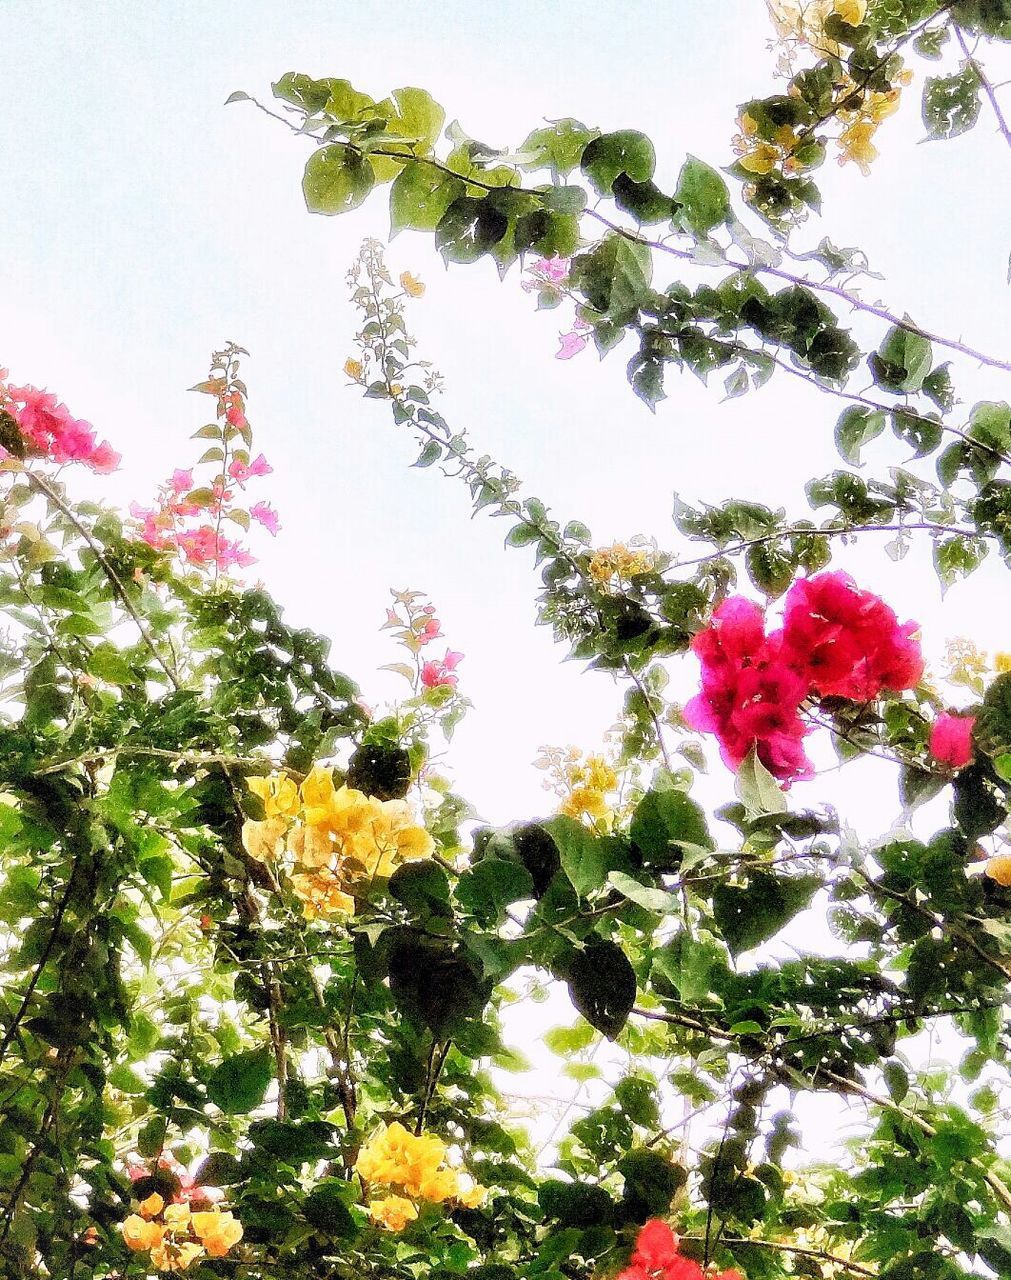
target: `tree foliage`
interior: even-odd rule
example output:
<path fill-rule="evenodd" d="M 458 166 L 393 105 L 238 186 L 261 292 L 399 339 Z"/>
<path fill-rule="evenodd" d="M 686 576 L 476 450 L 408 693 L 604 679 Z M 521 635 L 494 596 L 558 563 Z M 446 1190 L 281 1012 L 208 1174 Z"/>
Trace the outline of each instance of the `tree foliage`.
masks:
<path fill-rule="evenodd" d="M 568 1280 L 619 1273 L 647 1219 L 674 1221 L 684 1262 L 765 1278 L 845 1274 L 907 1280 L 1011 1271 L 1011 1171 L 1000 1144 L 1009 1068 L 1011 660 L 964 651 L 950 676 L 970 701 L 956 711 L 920 672 L 870 684 L 863 656 L 832 676 L 812 664 L 779 732 L 830 734 L 842 763 L 870 756 L 906 813 L 943 796 L 939 830 L 857 843 L 843 813 L 795 805 L 766 728 L 749 721 L 750 751 L 723 750 L 736 776 L 715 812 L 693 795 L 710 724 L 664 697 L 670 661 L 693 648 L 716 673 L 791 672 L 789 615 L 842 541 L 886 534 L 894 557 L 929 546 L 942 587 L 1009 553 L 1011 407 L 994 401 L 957 413 L 957 376 L 966 358 L 1007 373 L 1011 365 L 862 296 L 866 259 L 825 239 L 804 255 L 792 248 L 821 199 L 814 174 L 830 148 L 865 167 L 874 132 L 901 100 L 905 55 L 933 63 L 922 101 L 929 136 L 953 140 L 991 112 L 1009 137 L 978 46 L 1011 35 L 1007 4 L 842 0 L 828 5 L 771 4 L 792 61 L 786 90 L 743 103 L 734 160 L 686 155 L 677 176 L 659 174 L 648 136 L 551 121 L 510 151 L 470 139 L 420 87 L 377 101 L 345 80 L 287 73 L 273 86 L 285 123 L 312 146 L 302 185 L 309 211 L 336 215 L 369 203 L 388 184 L 392 230 L 430 234 L 447 263 L 525 263 L 542 306 L 574 305 L 573 351 L 591 338 L 601 355 L 625 344 L 631 388 L 653 410 L 669 390 L 671 369 L 721 373 L 730 396 L 790 375 L 844 402 L 834 436 L 844 466 L 811 481 L 791 514 L 750 498 L 675 508 L 677 551 L 638 540 L 601 549 L 581 520 L 562 521 L 438 412 L 439 376 L 417 353 L 406 310 L 424 289 L 409 272 L 392 279 L 377 241 L 366 242 L 352 276 L 362 327 L 347 379 L 418 441 L 417 466 L 441 464 L 537 563 L 539 616 L 573 657 L 611 675 L 623 692 L 621 736 L 610 756 L 548 755 L 560 811 L 482 827 L 432 759 L 467 709 L 454 651 L 430 658 L 440 623 L 419 592 L 396 592 L 387 620 L 409 693 L 392 709 L 371 712 L 321 636 L 290 624 L 268 593 L 233 576 L 250 559 L 236 532 L 278 523 L 267 504 L 245 505 L 245 485 L 270 469 L 253 448 L 238 347 L 219 352 L 198 391 L 215 404 L 214 420 L 198 430 L 207 483 L 182 470 L 130 518 L 70 496 L 59 468 L 75 461 L 106 471 L 115 457 L 49 396 L 4 384 L 0 404 L 3 489 L 0 810 L 4 979 L 0 999 L 0 1275 L 86 1279 L 185 1270 L 191 1276 Z M 594 1056 L 616 1044 L 625 1067 L 562 1134 L 546 1171 L 503 1095 L 503 1074 L 523 1064 L 501 1033 L 505 1007 L 552 984 L 568 993 L 573 1013 L 547 1040 L 568 1079 L 601 1080 Z M 805 1154 L 804 1095 L 829 1095 L 861 1116 L 861 1137 L 846 1161 L 827 1166 Z M 747 653 L 719 649 L 737 590 L 764 598 Z M 958 1069 L 923 1064 L 907 1041 L 943 1024 L 961 1037 Z M 856 590 L 863 634 L 909 636 L 882 602 Z M 906 466 L 874 475 L 875 443 L 890 430 L 913 452 Z M 830 951 L 788 947 L 804 914 L 828 923 Z M 825 645 L 850 644 L 858 624 L 841 621 Z M 780 633 L 763 630 L 781 600 L 788 615 Z"/>

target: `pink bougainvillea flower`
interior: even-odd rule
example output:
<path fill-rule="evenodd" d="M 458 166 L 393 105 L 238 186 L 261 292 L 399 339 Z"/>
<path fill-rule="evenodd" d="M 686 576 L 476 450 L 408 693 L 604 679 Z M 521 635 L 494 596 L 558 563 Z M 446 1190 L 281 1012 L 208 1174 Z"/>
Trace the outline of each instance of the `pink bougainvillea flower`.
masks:
<path fill-rule="evenodd" d="M 419 645 L 424 645 L 443 635 L 440 628 L 441 624 L 438 618 L 431 616 L 419 627 L 416 633 L 416 640 Z"/>
<path fill-rule="evenodd" d="M 249 513 L 250 517 L 262 525 L 272 536 L 276 536 L 280 528 L 278 512 L 268 503 L 259 502 L 250 506 Z"/>
<path fill-rule="evenodd" d="M 584 350 L 588 343 L 588 336 L 591 326 L 581 321 L 577 321 L 573 330 L 566 333 L 559 333 L 560 346 L 555 358 L 561 360 L 569 360 Z"/>
<path fill-rule="evenodd" d="M 647 1222 L 640 1230 L 629 1267 L 620 1273 L 616 1280 L 705 1280 L 706 1274 L 699 1263 L 682 1255 L 679 1251 L 679 1238 L 666 1223 L 655 1219 Z M 717 1274 L 712 1274 L 712 1280 L 743 1280 L 737 1271 L 725 1271 Z"/>
<path fill-rule="evenodd" d="M 531 267 L 532 271 L 551 283 L 558 285 L 567 278 L 570 268 L 570 259 L 554 255 L 550 258 L 541 258 L 534 262 Z"/>
<path fill-rule="evenodd" d="M 794 583 L 787 595 L 784 613 L 783 650 L 785 660 L 808 680 L 813 691 L 823 697 L 835 696 L 863 702 L 877 698 L 886 691 L 897 692 L 914 687 L 922 677 L 924 662 L 916 634 L 919 628 L 915 622 L 899 623 L 894 611 L 875 595 L 857 587 L 850 576 L 841 572 L 825 572 Z"/>
<path fill-rule="evenodd" d="M 441 659 L 432 659 L 424 664 L 421 673 L 421 682 L 425 687 L 430 689 L 445 686 L 455 686 L 458 682 L 458 678 L 454 672 L 459 663 L 464 657 L 463 653 L 447 650 L 445 657 Z"/>
<path fill-rule="evenodd" d="M 762 608 L 742 597 L 730 597 L 714 611 L 710 625 L 693 639 L 692 646 L 702 665 L 702 691 L 684 707 L 684 721 L 697 731 L 716 734 L 722 757 L 729 768 L 736 770 L 753 748 L 769 772 L 785 782 L 810 776 L 813 769 L 803 749 L 803 738 L 809 730 L 798 713 L 807 691 L 807 682 L 784 661 L 780 636 L 765 636 Z"/>
<path fill-rule="evenodd" d="M 247 464 L 237 458 L 232 461 L 228 468 L 228 474 L 240 484 L 252 477 L 264 476 L 270 474 L 273 469 L 267 462 L 262 452 L 251 462 Z"/>
<path fill-rule="evenodd" d="M 942 711 L 935 719 L 929 733 L 929 751 L 935 760 L 953 770 L 963 769 L 972 762 L 974 754 L 972 735 L 976 720 L 974 716 L 954 714 Z"/>
<path fill-rule="evenodd" d="M 177 469 L 173 471 L 170 481 L 171 490 L 176 494 L 190 491 L 194 486 L 193 473 L 192 469 Z"/>
<path fill-rule="evenodd" d="M 54 394 L 30 386 L 6 388 L 5 408 L 16 422 L 26 442 L 36 452 L 48 457 L 60 465 L 72 462 L 84 463 L 99 473 L 106 474 L 116 469 L 121 459 L 107 442 L 98 443 L 94 429 L 90 423 L 73 417 L 65 405 L 59 402 Z"/>

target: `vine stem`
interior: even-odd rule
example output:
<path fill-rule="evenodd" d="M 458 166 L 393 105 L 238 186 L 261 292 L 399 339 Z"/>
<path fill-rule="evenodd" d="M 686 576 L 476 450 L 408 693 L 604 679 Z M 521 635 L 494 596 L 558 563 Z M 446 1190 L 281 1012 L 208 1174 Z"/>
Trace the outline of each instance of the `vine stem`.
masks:
<path fill-rule="evenodd" d="M 938 1131 L 934 1126 L 917 1114 L 855 1082 L 826 1069 L 822 1069 L 818 1074 L 828 1079 L 843 1093 L 855 1094 L 871 1104 L 900 1117 L 908 1123 L 918 1128 L 928 1137 L 936 1137 Z M 981 1164 L 978 1158 L 974 1157 L 968 1162 L 981 1173 L 1007 1214 L 1011 1215 L 1011 1191 L 1001 1178 Z"/>
<path fill-rule="evenodd" d="M 968 46 L 962 29 L 955 24 L 956 38 L 969 66 L 973 69 L 989 101 L 997 122 L 998 129 L 1008 146 L 1011 146 L 1011 129 L 1004 114 L 996 94 L 995 87 L 988 77 Z"/>
<path fill-rule="evenodd" d="M 134 606 L 124 584 L 109 561 L 103 549 L 86 526 L 81 523 L 72 509 L 46 479 L 29 468 L 24 468 L 23 472 L 29 484 L 57 508 L 79 533 L 95 556 L 123 606 L 132 617 L 144 641 L 176 691 L 181 689 L 181 680 L 176 670 L 162 656 L 147 625 Z"/>

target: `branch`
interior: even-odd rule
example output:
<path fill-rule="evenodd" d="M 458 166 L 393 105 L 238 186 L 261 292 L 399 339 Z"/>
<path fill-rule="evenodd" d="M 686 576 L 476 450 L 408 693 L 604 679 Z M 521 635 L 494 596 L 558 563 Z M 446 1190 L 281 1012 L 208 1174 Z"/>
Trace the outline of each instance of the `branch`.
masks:
<path fill-rule="evenodd" d="M 994 86 L 985 73 L 982 66 L 970 51 L 963 32 L 959 26 L 955 23 L 955 31 L 957 40 L 969 66 L 973 69 L 989 101 L 997 121 L 998 129 L 1008 146 L 1011 146 L 1011 130 L 997 98 Z"/>

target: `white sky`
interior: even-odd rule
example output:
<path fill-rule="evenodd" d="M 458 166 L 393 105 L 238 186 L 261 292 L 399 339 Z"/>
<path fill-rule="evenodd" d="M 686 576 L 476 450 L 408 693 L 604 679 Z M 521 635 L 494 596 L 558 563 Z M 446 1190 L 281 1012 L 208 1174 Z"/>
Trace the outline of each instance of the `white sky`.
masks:
<path fill-rule="evenodd" d="M 426 590 L 437 604 L 449 645 L 466 653 L 460 685 L 477 707 L 458 732 L 451 760 L 461 789 L 492 822 L 543 812 L 551 804 L 531 763 L 542 743 L 596 747 L 620 706 L 610 679 L 563 664 L 548 632 L 532 629 L 536 583 L 528 552 L 503 552 L 504 523 L 469 518 L 466 489 L 432 471 L 409 470 L 415 448 L 381 403 L 361 401 L 340 372 L 358 322 L 343 279 L 363 237 L 387 235 L 385 192 L 343 219 L 307 216 L 299 182 L 308 147 L 247 105 L 221 105 L 235 88 L 268 98 L 270 81 L 287 70 L 344 77 L 378 97 L 403 84 L 423 85 L 475 136 L 496 145 L 516 144 L 545 118 L 572 115 L 604 128 L 642 127 L 657 144 L 659 184 L 671 190 L 686 151 L 727 163 L 738 102 L 769 90 L 774 58 L 763 0 L 670 0 L 665 4 L 517 0 L 477 11 L 472 3 L 259 1 L 5 0 L 0 6 L 0 140 L 6 176 L 5 252 L 0 269 L 0 358 L 16 381 L 49 386 L 125 455 L 122 472 L 108 480 L 76 479 L 81 492 L 146 500 L 171 469 L 191 463 L 206 403 L 184 390 L 203 376 L 209 351 L 231 338 L 248 347 L 249 419 L 276 472 L 259 491 L 279 508 L 284 528 L 276 543 L 258 539 L 259 572 L 294 622 L 334 636 L 333 657 L 374 703 L 398 693 L 396 678 L 374 670 L 399 656 L 379 630 L 391 586 Z M 515 269 L 501 285 L 491 263 L 445 271 L 428 238 L 405 233 L 392 246 L 390 266 L 420 275 L 429 291 L 410 311 L 422 350 L 448 378 L 442 412 L 526 481 L 560 519 L 584 519 L 600 544 L 641 532 L 671 545 L 671 493 L 712 501 L 746 495 L 806 515 L 802 482 L 840 465 L 831 441 L 839 403 L 780 376 L 761 392 L 721 405 L 722 385 L 671 375 L 668 400 L 653 419 L 626 387 L 620 350 L 600 365 L 591 350 L 565 364 L 552 359 L 564 312 L 536 314 Z M 956 143 L 921 145 L 918 83 L 879 137 L 882 154 L 870 178 L 830 162 L 821 173 L 828 214 L 801 238 L 861 246 L 885 278 L 874 292 L 927 326 L 1006 355 L 1008 328 L 1009 183 L 990 120 Z M 1002 578 L 990 571 L 941 597 L 921 555 L 892 566 L 878 545 L 858 558 L 860 579 L 923 624 L 927 651 L 939 657 L 948 636 L 970 634 L 985 647 L 1011 647 Z M 887 829 L 898 810 L 893 788 L 865 764 L 797 790 L 798 803 L 859 798 L 860 829 L 869 836 Z M 963 400 L 1007 397 L 1008 378 L 956 361 L 956 383 Z M 872 467 L 903 458 L 884 442 L 868 451 Z M 705 792 L 724 800 L 730 789 L 720 774 Z M 687 692 L 692 671 L 683 663 L 678 685 Z"/>

